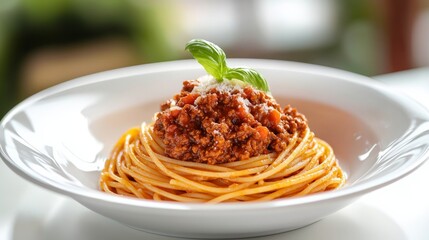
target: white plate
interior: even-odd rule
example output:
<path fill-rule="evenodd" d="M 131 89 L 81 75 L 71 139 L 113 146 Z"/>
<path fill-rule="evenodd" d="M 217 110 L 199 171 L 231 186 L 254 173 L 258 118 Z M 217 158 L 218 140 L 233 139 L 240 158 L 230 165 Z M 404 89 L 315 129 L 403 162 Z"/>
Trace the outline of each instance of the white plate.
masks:
<path fill-rule="evenodd" d="M 274 96 L 283 105 L 290 103 L 307 116 L 311 128 L 317 135 L 331 144 L 342 166 L 348 174 L 348 183 L 343 189 L 299 198 L 284 199 L 260 203 L 206 205 L 148 201 L 108 195 L 98 190 L 98 176 L 104 160 L 117 138 L 127 129 L 144 121 L 149 121 L 161 103 L 179 91 L 183 80 L 197 78 L 205 73 L 195 61 L 179 61 L 131 67 L 88 76 L 50 88 L 25 100 L 8 113 L 1 122 L 0 135 L 0 152 L 7 165 L 21 176 L 44 187 L 71 197 L 94 211 L 130 226 L 149 232 L 173 236 L 210 238 L 258 236 L 291 230 L 310 224 L 344 207 L 363 194 L 399 179 L 418 167 L 427 158 L 429 149 L 429 114 L 425 109 L 411 100 L 367 78 L 342 71 L 318 66 L 279 61 L 234 59 L 229 61 L 231 66 L 249 66 L 261 72 L 269 82 Z"/>

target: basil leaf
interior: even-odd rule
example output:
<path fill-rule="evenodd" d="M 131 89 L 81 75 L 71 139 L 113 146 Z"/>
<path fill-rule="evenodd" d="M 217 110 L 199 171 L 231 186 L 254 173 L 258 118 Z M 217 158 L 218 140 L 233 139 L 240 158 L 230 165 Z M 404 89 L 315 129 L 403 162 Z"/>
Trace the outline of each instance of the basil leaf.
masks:
<path fill-rule="evenodd" d="M 248 83 L 252 85 L 256 88 L 265 92 L 269 92 L 269 88 L 268 84 L 264 78 L 256 71 L 252 69 L 246 68 L 228 68 L 226 62 L 226 55 L 222 49 L 216 45 L 208 41 L 201 39 L 193 39 L 186 44 L 185 50 L 189 51 L 198 62 L 203 66 L 207 73 L 211 75 L 219 82 L 221 82 L 225 79 L 231 80 L 232 79 L 236 79 Z"/>
<path fill-rule="evenodd" d="M 237 79 L 248 83 L 252 85 L 258 89 L 266 92 L 270 92 L 268 84 L 264 78 L 258 72 L 253 69 L 247 68 L 229 68 L 227 72 L 224 77 L 229 80 L 233 79 Z"/>
<path fill-rule="evenodd" d="M 223 82 L 223 77 L 227 70 L 226 60 L 226 56 L 223 50 L 216 45 L 208 41 L 201 39 L 194 39 L 186 44 L 185 50 L 188 50 L 199 63 L 203 66 L 207 73 L 211 75 L 220 82 Z"/>

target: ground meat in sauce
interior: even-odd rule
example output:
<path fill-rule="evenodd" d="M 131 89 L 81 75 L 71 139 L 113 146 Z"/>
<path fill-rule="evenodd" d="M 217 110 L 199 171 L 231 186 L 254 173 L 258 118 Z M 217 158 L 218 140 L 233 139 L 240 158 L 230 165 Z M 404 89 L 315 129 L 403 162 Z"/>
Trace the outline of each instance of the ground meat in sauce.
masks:
<path fill-rule="evenodd" d="M 166 147 L 165 154 L 170 157 L 182 160 L 213 164 L 237 161 L 264 154 L 283 151 L 287 147 L 290 137 L 296 132 L 303 132 L 307 125 L 305 117 L 293 108 L 288 106 L 282 110 L 272 97 L 261 91 L 256 90 L 249 86 L 242 88 L 231 88 L 227 90 L 219 88 L 210 88 L 202 92 L 192 90 L 201 83 L 197 80 L 184 81 L 181 92 L 165 103 L 161 105 L 161 111 L 157 113 L 154 128 L 154 133 L 161 138 Z"/>

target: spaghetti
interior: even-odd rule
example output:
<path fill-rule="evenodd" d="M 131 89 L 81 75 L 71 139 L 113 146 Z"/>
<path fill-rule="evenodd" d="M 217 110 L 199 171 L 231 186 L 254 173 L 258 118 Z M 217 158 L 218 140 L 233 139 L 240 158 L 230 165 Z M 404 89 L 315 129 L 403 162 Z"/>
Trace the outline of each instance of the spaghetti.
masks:
<path fill-rule="evenodd" d="M 342 186 L 345 181 L 345 176 L 338 164 L 331 147 L 325 142 L 315 137 L 308 127 L 302 133 L 296 133 L 292 136 L 286 149 L 278 154 L 273 153 L 256 156 L 245 160 L 212 165 L 203 163 L 178 160 L 165 156 L 165 146 L 162 141 L 153 131 L 153 124 L 149 125 L 143 123 L 141 127 L 129 129 L 118 141 L 106 162 L 100 178 L 100 186 L 102 190 L 109 193 L 148 199 L 184 202 L 203 202 L 212 203 L 242 201 L 265 201 L 280 198 L 303 195 L 336 189 Z"/>

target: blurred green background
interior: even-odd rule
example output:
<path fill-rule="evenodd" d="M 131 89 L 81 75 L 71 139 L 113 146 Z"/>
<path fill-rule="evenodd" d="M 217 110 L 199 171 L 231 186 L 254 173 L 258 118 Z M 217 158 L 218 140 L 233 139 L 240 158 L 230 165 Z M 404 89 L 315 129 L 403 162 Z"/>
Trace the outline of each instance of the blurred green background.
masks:
<path fill-rule="evenodd" d="M 429 0 L 389 1 L 351 0 L 347 1 L 333 0 L 205 0 L 185 0 L 181 1 L 165 0 L 152 1 L 134 0 L 0 0 L 0 117 L 21 100 L 47 87 L 81 76 L 96 72 L 127 66 L 147 63 L 190 58 L 183 49 L 186 42 L 193 38 L 204 38 L 221 46 L 227 53 L 228 57 L 240 57 L 278 59 L 318 64 L 343 69 L 370 76 L 429 65 L 429 4 Z"/>

